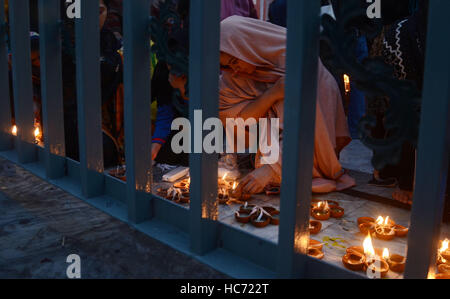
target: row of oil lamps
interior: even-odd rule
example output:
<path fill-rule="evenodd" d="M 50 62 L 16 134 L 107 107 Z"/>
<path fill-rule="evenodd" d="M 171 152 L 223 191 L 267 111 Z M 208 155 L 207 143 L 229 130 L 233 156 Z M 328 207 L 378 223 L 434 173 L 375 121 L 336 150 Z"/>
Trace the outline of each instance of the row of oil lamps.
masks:
<path fill-rule="evenodd" d="M 35 123 L 34 127 L 34 131 L 35 143 L 38 144 L 42 142 L 43 140 L 43 135 L 40 126 L 40 125 L 41 124 Z M 13 125 L 11 129 L 11 133 L 13 136 L 17 136 L 18 132 L 18 129 L 16 125 Z"/>

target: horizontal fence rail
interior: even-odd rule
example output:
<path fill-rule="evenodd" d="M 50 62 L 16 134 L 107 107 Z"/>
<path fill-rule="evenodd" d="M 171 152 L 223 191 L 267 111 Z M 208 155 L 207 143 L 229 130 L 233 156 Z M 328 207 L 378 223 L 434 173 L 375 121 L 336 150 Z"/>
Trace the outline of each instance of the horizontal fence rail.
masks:
<path fill-rule="evenodd" d="M 81 0 L 81 19 L 76 20 L 76 47 L 78 122 L 80 163 L 66 157 L 64 123 L 62 84 L 60 13 L 60 0 L 39 0 L 41 72 L 44 140 L 44 148 L 34 144 L 34 121 L 29 29 L 29 0 L 10 0 L 9 16 L 11 48 L 7 46 L 5 17 L 3 13 L 4 0 L 0 0 L 0 156 L 15 162 L 42 178 L 141 231 L 236 278 L 362 278 L 360 274 L 308 257 L 311 172 L 313 161 L 317 77 L 320 1 L 289 0 L 286 93 L 285 151 L 283 155 L 283 176 L 281 206 L 281 218 L 278 243 L 268 241 L 218 221 L 217 190 L 217 156 L 208 154 L 190 154 L 191 204 L 189 209 L 174 204 L 152 195 L 150 55 L 150 39 L 149 24 L 150 0 L 124 1 L 124 80 L 125 98 L 124 111 L 127 177 L 126 183 L 104 173 L 103 156 L 100 69 L 99 9 L 97 1 Z M 443 29 L 450 26 L 449 20 L 444 13 L 450 10 L 449 0 L 431 0 L 429 37 L 418 169 L 406 274 L 407 278 L 426 278 L 437 246 L 443 195 L 448 164 L 448 140 L 450 61 L 447 54 L 450 50 L 450 39 L 442 39 Z M 192 121 L 196 110 L 201 110 L 203 119 L 218 116 L 219 51 L 220 35 L 220 0 L 191 0 L 189 88 L 190 98 L 190 116 Z M 8 52 L 12 53 L 12 91 L 9 85 Z M 12 119 L 11 108 L 18 128 L 17 136 L 11 135 Z M 14 97 L 14 108 L 10 104 L 10 92 Z"/>

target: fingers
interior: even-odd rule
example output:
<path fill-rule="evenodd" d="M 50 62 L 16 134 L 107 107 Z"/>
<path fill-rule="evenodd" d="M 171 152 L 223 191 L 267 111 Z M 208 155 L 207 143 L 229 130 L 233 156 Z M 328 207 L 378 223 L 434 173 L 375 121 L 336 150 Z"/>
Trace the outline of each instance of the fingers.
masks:
<path fill-rule="evenodd" d="M 250 179 L 244 187 L 243 190 L 244 193 L 251 194 L 255 194 L 259 193 L 264 189 L 255 178 L 251 177 L 248 179 Z"/>

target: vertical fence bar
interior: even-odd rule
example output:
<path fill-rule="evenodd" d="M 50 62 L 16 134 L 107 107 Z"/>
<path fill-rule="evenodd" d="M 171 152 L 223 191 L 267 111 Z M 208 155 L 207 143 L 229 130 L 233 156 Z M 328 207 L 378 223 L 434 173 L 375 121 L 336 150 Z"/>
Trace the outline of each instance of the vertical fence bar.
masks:
<path fill-rule="evenodd" d="M 7 39 L 7 26 L 5 17 L 4 4 L 4 0 L 0 0 L 0 69 L 0 150 L 7 150 L 12 147 L 11 126 L 11 106 L 10 102 L 9 79 L 8 64 Z"/>
<path fill-rule="evenodd" d="M 9 1 L 9 10 L 11 34 L 11 45 L 12 57 L 13 79 L 14 107 L 16 124 L 18 128 L 16 145 L 18 154 L 18 159 L 20 163 L 27 163 L 35 161 L 37 156 L 34 144 L 34 122 L 33 99 L 32 73 L 31 64 L 30 44 L 29 21 L 29 0 L 16 0 L 14 1 Z"/>
<path fill-rule="evenodd" d="M 199 124 L 201 115 L 205 119 L 218 116 L 218 89 L 219 67 L 220 19 L 220 0 L 192 0 L 190 12 L 190 64 L 189 81 L 190 117 L 193 136 L 200 134 L 197 126 L 203 127 L 203 123 Z M 204 153 L 200 154 L 193 153 L 190 157 L 191 190 L 190 225 L 191 250 L 196 254 L 202 255 L 216 247 L 217 223 L 218 216 L 217 195 L 217 187 L 218 159 L 217 155 Z M 194 150 L 196 141 L 203 142 L 196 138 L 191 146 Z"/>
<path fill-rule="evenodd" d="M 64 176 L 65 168 L 65 146 L 64 123 L 63 105 L 62 76 L 61 43 L 60 0 L 39 0 L 39 7 L 40 54 L 41 72 L 42 109 L 43 111 L 43 126 L 45 142 L 45 160 L 46 176 L 50 179 L 55 179 Z"/>
<path fill-rule="evenodd" d="M 418 149 L 417 174 L 412 213 L 411 218 L 411 228 L 408 241 L 408 255 L 405 278 L 416 279 L 422 279 L 427 278 L 429 270 L 434 268 L 435 264 L 445 197 L 449 152 L 450 90 L 450 56 L 450 34 L 442 28 L 450 28 L 450 20 L 447 15 L 450 10 L 450 1 L 444 0 L 431 0 L 430 4 L 425 75 L 420 134 Z"/>
<path fill-rule="evenodd" d="M 319 22 L 319 1 L 308 1 L 288 0 L 287 75 L 286 82 L 284 138 L 283 169 L 281 204 L 281 219 L 279 231 L 278 262 L 278 275 L 282 278 L 303 277 L 305 265 L 304 260 L 309 240 L 309 215 L 310 207 L 315 129 L 317 73 L 318 57 Z"/>
<path fill-rule="evenodd" d="M 150 202 L 142 196 L 151 189 L 152 176 L 151 171 L 151 120 L 150 59 L 150 49 L 149 18 L 150 4 L 149 0 L 124 1 L 124 38 L 125 72 L 124 76 L 125 90 L 125 108 L 124 112 L 125 122 L 127 181 L 128 216 L 130 221 L 136 223 L 142 222 L 151 217 Z"/>
<path fill-rule="evenodd" d="M 75 21 L 76 36 L 77 96 L 79 142 L 81 181 L 83 194 L 87 197 L 94 197 L 102 194 L 103 190 L 103 161 L 102 120 L 100 80 L 100 42 L 99 19 L 99 2 L 91 0 L 81 0 L 81 18 Z"/>

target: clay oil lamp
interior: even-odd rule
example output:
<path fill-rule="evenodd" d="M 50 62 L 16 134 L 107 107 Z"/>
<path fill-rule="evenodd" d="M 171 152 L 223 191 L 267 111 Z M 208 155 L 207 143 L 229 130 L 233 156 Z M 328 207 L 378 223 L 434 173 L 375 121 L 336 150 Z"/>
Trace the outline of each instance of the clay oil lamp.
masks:
<path fill-rule="evenodd" d="M 370 272 L 377 277 L 379 275 L 382 279 L 386 276 L 389 271 L 389 266 L 387 262 L 383 258 L 376 254 L 373 246 L 372 239 L 370 235 L 368 235 L 363 244 L 365 256 L 366 256 L 366 260 L 364 266 L 364 271 Z"/>
<path fill-rule="evenodd" d="M 316 248 L 311 247 L 309 248 L 308 249 L 308 256 L 321 260 L 324 258 L 324 253 L 320 250 Z"/>
<path fill-rule="evenodd" d="M 334 218 L 339 219 L 343 217 L 345 213 L 344 207 L 343 209 L 342 207 L 335 205 L 330 205 L 330 209 L 331 217 Z"/>
<path fill-rule="evenodd" d="M 11 133 L 13 136 L 17 136 L 17 134 L 18 130 L 16 125 L 13 125 L 11 129 Z"/>
<path fill-rule="evenodd" d="M 450 275 L 450 265 L 446 264 L 442 264 L 438 266 L 438 272 L 441 274 L 446 274 Z"/>
<path fill-rule="evenodd" d="M 265 211 L 264 209 L 260 208 L 258 208 L 256 213 L 252 213 L 252 214 L 250 217 L 251 222 L 255 227 L 260 228 L 264 228 L 270 224 L 272 218 L 270 214 Z"/>
<path fill-rule="evenodd" d="M 345 255 L 343 256 L 342 261 L 345 267 L 350 270 L 353 271 L 361 271 L 363 270 L 365 266 L 366 258 L 364 254 L 358 251 L 349 249 Z"/>
<path fill-rule="evenodd" d="M 250 222 L 251 220 L 252 212 L 246 211 L 237 211 L 235 214 L 235 218 L 239 223 L 246 224 Z"/>
<path fill-rule="evenodd" d="M 270 185 L 265 188 L 265 192 L 267 196 L 277 196 L 281 194 L 281 190 L 280 186 L 279 186 Z"/>
<path fill-rule="evenodd" d="M 239 212 L 241 213 L 245 213 L 250 214 L 255 208 L 256 210 L 256 205 L 252 205 L 247 203 L 249 202 L 245 202 L 245 204 L 240 207 Z"/>
<path fill-rule="evenodd" d="M 36 144 L 40 144 L 43 140 L 42 141 L 43 137 L 40 126 L 37 122 L 35 125 L 34 133 L 35 141 Z"/>
<path fill-rule="evenodd" d="M 400 255 L 394 254 L 390 254 L 389 250 L 386 247 L 383 252 L 383 258 L 388 264 L 391 271 L 398 273 L 403 273 L 405 269 L 406 262 L 406 258 Z"/>
<path fill-rule="evenodd" d="M 181 198 L 183 197 L 183 193 L 182 193 L 181 189 L 172 187 L 167 190 L 166 198 L 165 196 L 165 198 L 172 201 L 176 202 L 180 202 Z"/>
<path fill-rule="evenodd" d="M 245 202 L 251 199 L 251 195 L 249 194 L 245 194 L 240 191 L 238 191 L 237 186 L 238 188 L 238 183 L 236 182 L 234 182 L 233 185 L 230 195 L 232 198 Z"/>
<path fill-rule="evenodd" d="M 310 239 L 309 242 L 308 248 L 313 248 L 317 249 L 321 251 L 323 250 L 323 243 L 320 242 L 316 240 L 312 239 Z"/>
<path fill-rule="evenodd" d="M 114 177 L 123 181 L 126 182 L 126 166 L 117 166 L 116 169 L 110 170 L 109 173 L 110 176 Z"/>
<path fill-rule="evenodd" d="M 179 182 L 174 184 L 174 187 L 180 189 L 185 189 L 189 190 L 190 188 L 190 178 L 186 179 L 185 179 Z"/>
<path fill-rule="evenodd" d="M 331 216 L 331 210 L 328 204 L 328 202 L 320 202 L 316 207 L 312 209 L 312 215 L 316 220 L 323 221 L 328 220 Z"/>
<path fill-rule="evenodd" d="M 409 229 L 401 225 L 397 224 L 394 227 L 394 229 L 396 237 L 406 237 L 408 235 Z"/>
<path fill-rule="evenodd" d="M 330 200 L 326 200 L 312 199 L 311 203 L 311 207 L 312 209 L 317 207 L 320 203 L 324 203 L 324 202 L 328 203 L 329 206 L 333 205 L 336 206 L 340 206 L 340 204 L 336 201 Z"/>
<path fill-rule="evenodd" d="M 279 225 L 280 221 L 280 213 L 276 208 L 272 207 L 265 206 L 267 207 L 263 207 L 263 210 L 267 212 L 271 217 L 270 224 L 275 225 Z"/>
<path fill-rule="evenodd" d="M 363 246 L 351 246 L 353 247 L 349 247 L 346 252 L 349 253 L 352 251 L 355 251 L 360 253 L 365 254 L 365 251 Z M 382 250 L 379 248 L 375 248 L 375 254 L 379 256 L 381 256 L 383 254 L 383 250 Z"/>
<path fill-rule="evenodd" d="M 230 199 L 228 194 L 228 190 L 226 189 L 220 189 L 218 193 L 218 196 L 219 204 L 223 205 L 227 204 Z"/>
<path fill-rule="evenodd" d="M 450 257 L 449 240 L 447 239 L 443 241 L 442 242 L 441 246 L 438 252 L 438 265 L 445 264 L 450 264 Z"/>
<path fill-rule="evenodd" d="M 322 223 L 319 221 L 310 221 L 309 230 L 310 230 L 310 234 L 314 235 L 319 234 L 322 228 Z"/>
<path fill-rule="evenodd" d="M 394 222 L 390 221 L 389 222 L 389 217 L 384 218 L 380 216 L 377 220 L 376 222 L 375 233 L 376 237 L 381 240 L 389 241 L 395 238 L 396 234 L 394 228 L 395 223 L 391 224 Z"/>
<path fill-rule="evenodd" d="M 366 223 L 374 223 L 377 221 L 373 218 L 369 217 L 360 217 L 359 219 L 358 217 L 357 223 L 358 221 L 358 225 L 360 225 Z"/>
<path fill-rule="evenodd" d="M 372 222 L 364 222 L 366 223 L 361 223 L 359 226 L 360 232 L 365 235 L 369 234 L 368 233 L 372 234 L 375 233 L 376 224 Z"/>

